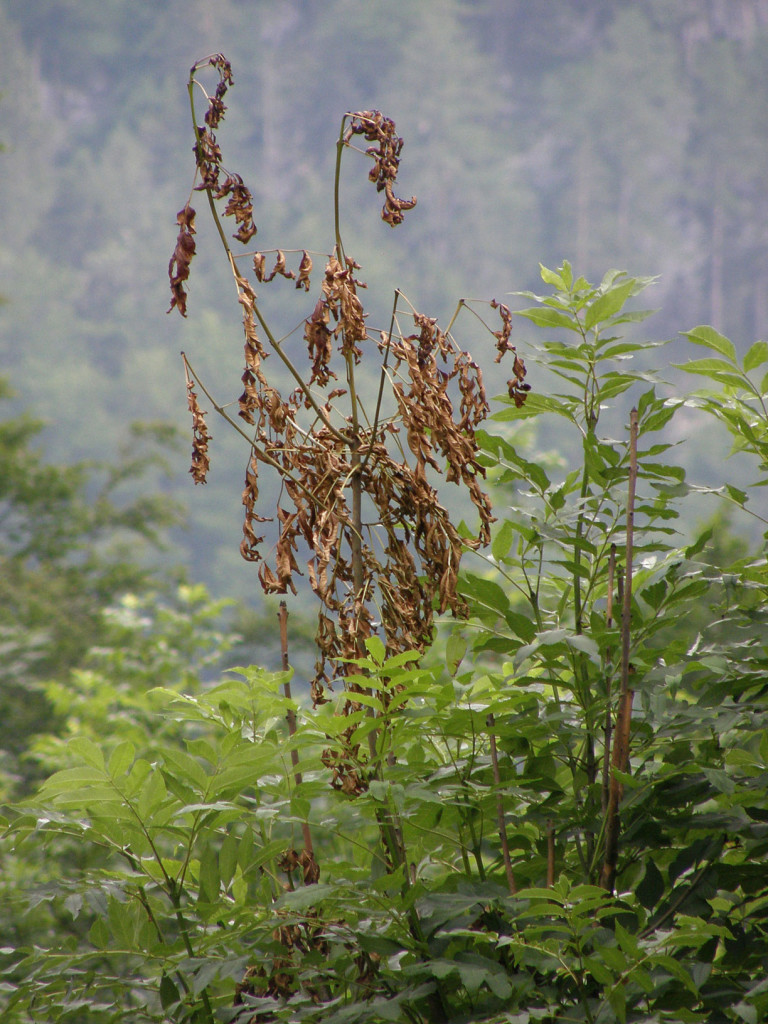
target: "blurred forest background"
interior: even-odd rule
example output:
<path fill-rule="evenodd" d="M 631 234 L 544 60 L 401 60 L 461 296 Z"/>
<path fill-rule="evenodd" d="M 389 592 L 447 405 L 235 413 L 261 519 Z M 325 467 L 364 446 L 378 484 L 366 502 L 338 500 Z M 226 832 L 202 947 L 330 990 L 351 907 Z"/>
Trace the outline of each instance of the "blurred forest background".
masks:
<path fill-rule="evenodd" d="M 0 166 L 4 183 L 0 238 L 0 371 L 16 395 L 5 403 L 6 417 L 28 412 L 47 423 L 39 439 L 45 460 L 59 466 L 89 458 L 112 464 L 132 422 L 171 424 L 184 433 L 168 457 L 171 474 L 112 483 L 116 503 L 140 486 L 160 488 L 183 507 L 187 527 L 173 530 L 167 565 L 180 564 L 217 594 L 237 595 L 258 604 L 256 573 L 239 558 L 241 488 L 248 451 L 211 417 L 213 468 L 208 486 L 194 492 L 187 470 L 187 414 L 180 351 L 183 347 L 220 401 L 237 398 L 242 356 L 240 315 L 228 270 L 202 217 L 187 320 L 168 315 L 167 265 L 176 237 L 175 215 L 188 197 L 194 171 L 186 79 L 194 60 L 220 50 L 232 63 L 236 79 L 221 137 L 227 166 L 242 173 L 254 194 L 258 248 L 331 248 L 334 143 L 343 111 L 379 108 L 394 119 L 405 143 L 399 188 L 420 198 L 415 213 L 393 234 L 382 224 L 363 169 L 348 162 L 343 174 L 346 249 L 362 263 L 373 317 L 387 318 L 393 289 L 399 286 L 419 310 L 447 322 L 459 297 L 507 298 L 510 291 L 537 287 L 539 261 L 552 267 L 569 258 L 577 272 L 597 281 L 610 266 L 661 277 L 650 298 L 660 312 L 643 327 L 649 339 L 665 339 L 702 322 L 729 335 L 741 352 L 764 333 L 768 308 L 768 0 L 323 0 L 100 0 L 1 0 L 0 10 Z M 266 310 L 290 330 L 314 308 L 311 293 L 298 313 L 291 284 L 265 295 Z M 664 363 L 685 358 L 683 341 L 661 350 Z M 531 329 L 521 321 L 515 339 L 524 358 Z M 475 354 L 491 365 L 490 339 L 477 332 L 488 351 Z M 701 440 L 700 460 L 711 459 L 711 440 Z M 45 473 L 37 501 L 45 504 Z"/>

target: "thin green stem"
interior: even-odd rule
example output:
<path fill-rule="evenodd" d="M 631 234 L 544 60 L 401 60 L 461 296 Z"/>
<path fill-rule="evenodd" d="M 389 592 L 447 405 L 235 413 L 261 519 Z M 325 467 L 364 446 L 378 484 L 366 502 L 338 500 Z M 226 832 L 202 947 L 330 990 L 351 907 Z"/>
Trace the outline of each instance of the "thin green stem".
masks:
<path fill-rule="evenodd" d="M 342 119 L 337 148 L 334 181 L 334 227 L 337 253 L 337 257 L 342 265 L 345 266 L 345 257 L 341 235 L 340 222 L 340 184 L 342 153 L 346 144 L 344 140 L 344 131 L 349 114 L 345 113 Z"/>

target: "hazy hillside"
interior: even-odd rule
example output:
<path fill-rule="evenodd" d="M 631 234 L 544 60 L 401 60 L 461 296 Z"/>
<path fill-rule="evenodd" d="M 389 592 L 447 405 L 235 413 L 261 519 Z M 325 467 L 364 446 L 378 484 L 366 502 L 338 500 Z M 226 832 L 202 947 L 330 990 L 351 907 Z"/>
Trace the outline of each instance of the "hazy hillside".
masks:
<path fill-rule="evenodd" d="M 536 285 L 539 260 L 552 266 L 569 257 L 580 273 L 598 277 L 610 266 L 662 277 L 650 300 L 662 310 L 646 327 L 656 339 L 706 321 L 726 332 L 741 350 L 765 332 L 768 304 L 768 140 L 768 2 L 764 0 L 560 0 L 556 5 L 528 0 L 324 0 L 165 0 L 106 0 L 96 5 L 77 0 L 0 0 L 0 163 L 4 184 L 0 239 L 0 346 L 3 367 L 23 405 L 51 421 L 46 439 L 51 457 L 64 460 L 112 451 L 132 419 L 168 419 L 187 430 L 184 383 L 178 352 L 183 347 L 223 400 L 236 398 L 243 342 L 230 280 L 207 231 L 201 230 L 187 322 L 168 315 L 167 266 L 176 235 L 175 214 L 188 198 L 193 165 L 186 88 L 187 70 L 198 57 L 221 50 L 233 63 L 236 79 L 222 136 L 228 163 L 246 177 L 255 197 L 259 245 L 327 249 L 331 246 L 334 143 L 343 111 L 378 107 L 394 118 L 404 142 L 402 190 L 420 197 L 414 216 L 394 233 L 382 224 L 360 167 L 345 169 L 345 236 L 371 289 L 373 316 L 382 315 L 396 285 L 419 307 L 446 320 L 459 296 L 491 297 Z M 194 573 L 224 592 L 255 592 L 255 575 L 239 558 L 240 492 L 246 452 L 212 422 L 217 458 L 208 488 L 193 491 L 182 450 L 173 489 L 189 504 L 190 533 L 181 540 Z M 279 294 L 269 295 L 277 320 L 286 317 Z M 517 343 L 524 354 L 528 327 L 519 325 Z"/>

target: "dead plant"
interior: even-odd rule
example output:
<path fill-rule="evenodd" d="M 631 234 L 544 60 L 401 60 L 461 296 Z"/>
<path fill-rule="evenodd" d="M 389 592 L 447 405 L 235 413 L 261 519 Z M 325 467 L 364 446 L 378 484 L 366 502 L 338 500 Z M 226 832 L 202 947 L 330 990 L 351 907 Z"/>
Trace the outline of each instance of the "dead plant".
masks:
<path fill-rule="evenodd" d="M 296 593 L 304 549 L 308 582 L 321 603 L 316 642 L 319 654 L 311 690 L 315 703 L 326 700 L 325 689 L 348 674 L 347 663 L 365 653 L 365 639 L 380 631 L 388 656 L 411 649 L 422 653 L 432 638 L 435 612 L 464 616 L 467 608 L 456 588 L 462 550 L 487 544 L 493 519 L 474 433 L 489 411 L 480 367 L 434 319 L 420 313 L 396 290 L 388 329 L 371 328 L 361 297 L 360 265 L 345 253 L 340 231 L 339 172 L 342 155 L 361 136 L 373 165 L 369 176 L 384 197 L 381 219 L 395 227 L 417 203 L 394 194 L 404 140 L 397 136 L 394 122 L 377 111 L 345 112 L 338 137 L 335 188 L 335 246 L 327 255 L 314 302 L 302 317 L 307 360 L 303 368 L 266 321 L 254 285 L 292 279 L 300 295 L 312 289 L 313 260 L 309 251 L 302 252 L 296 269 L 290 269 L 285 251 L 235 253 L 223 226 L 225 217 L 235 221 L 234 241 L 245 246 L 255 235 L 252 194 L 239 175 L 226 169 L 217 136 L 226 108 L 223 100 L 233 81 L 231 64 L 219 53 L 194 64 L 188 85 L 194 127 L 196 175 L 189 199 L 178 215 L 179 235 L 169 268 L 173 307 L 186 317 L 188 280 L 195 247 L 194 191 L 204 193 L 231 268 L 242 313 L 245 343 L 238 422 L 216 401 L 185 359 L 190 406 L 194 417 L 193 474 L 196 483 L 205 482 L 211 440 L 192 388 L 195 381 L 215 408 L 247 439 L 250 449 L 242 499 L 245 512 L 241 548 L 242 557 L 257 564 L 260 583 L 265 593 Z M 436 489 L 441 479 L 465 490 L 478 512 L 475 536 L 460 535 Z M 526 398 L 525 367 L 510 341 L 511 318 L 507 307 L 494 301 L 502 326 L 495 332 L 498 361 L 509 352 L 515 361 L 508 391 L 520 405 Z M 367 785 L 359 752 L 348 748 L 327 752 L 337 786 L 351 793 Z M 263 472 L 278 474 L 280 488 L 275 516 L 264 516 L 258 493 Z M 373 362 L 378 380 L 375 402 L 366 405 L 360 393 L 360 377 Z M 264 368 L 267 358 L 276 356 L 288 373 L 290 391 Z M 198 72 L 210 68 L 219 74 L 212 96 L 198 82 Z M 195 88 L 202 89 L 208 106 L 200 126 L 195 112 Z M 264 523 L 274 522 L 277 535 L 270 552 L 266 551 Z M 347 688 L 346 709 L 356 708 L 354 688 Z M 467 303 L 461 300 L 450 326 Z"/>

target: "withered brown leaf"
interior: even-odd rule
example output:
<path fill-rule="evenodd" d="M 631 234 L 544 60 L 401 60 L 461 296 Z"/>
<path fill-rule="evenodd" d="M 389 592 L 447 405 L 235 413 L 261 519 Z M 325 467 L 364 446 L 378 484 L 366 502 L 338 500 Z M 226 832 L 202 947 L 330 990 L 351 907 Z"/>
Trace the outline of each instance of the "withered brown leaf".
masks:
<path fill-rule="evenodd" d="M 511 344 L 510 337 L 512 329 L 512 315 L 508 307 L 494 299 L 490 304 L 492 308 L 498 309 L 502 322 L 502 329 L 493 333 L 497 340 L 497 354 L 495 362 L 499 363 L 507 352 L 514 352 L 513 375 L 507 382 L 508 396 L 514 400 L 517 409 L 523 406 L 531 386 L 525 383 L 526 367 L 521 357 L 517 354 L 515 346 Z"/>
<path fill-rule="evenodd" d="M 206 484 L 210 463 L 208 448 L 211 437 L 208 431 L 204 413 L 200 408 L 186 359 L 182 353 L 185 369 L 188 407 L 192 415 L 193 425 L 193 442 L 191 466 L 189 471 L 192 475 L 195 484 Z"/>
<path fill-rule="evenodd" d="M 298 276 L 296 280 L 296 288 L 304 288 L 308 293 L 311 285 L 310 276 L 313 266 L 313 262 L 308 252 L 304 249 L 301 261 L 300 262 Z"/>
<path fill-rule="evenodd" d="M 177 222 L 179 229 L 175 248 L 169 263 L 168 271 L 172 297 L 168 313 L 176 306 L 183 317 L 187 316 L 187 293 L 184 287 L 184 283 L 189 278 L 191 261 L 196 251 L 194 236 L 196 232 L 195 225 L 195 210 L 187 203 L 177 215 Z"/>
<path fill-rule="evenodd" d="M 365 151 L 374 159 L 374 165 L 369 174 L 369 179 L 376 184 L 377 190 L 385 192 L 385 202 L 380 216 L 393 227 L 403 222 L 403 212 L 414 208 L 417 202 L 415 196 L 407 200 L 396 197 L 394 193 L 394 183 L 397 177 L 403 140 L 397 136 L 395 122 L 377 110 L 349 113 L 350 121 L 343 140 L 348 143 L 353 135 L 362 134 L 367 141 L 378 143 Z"/>

